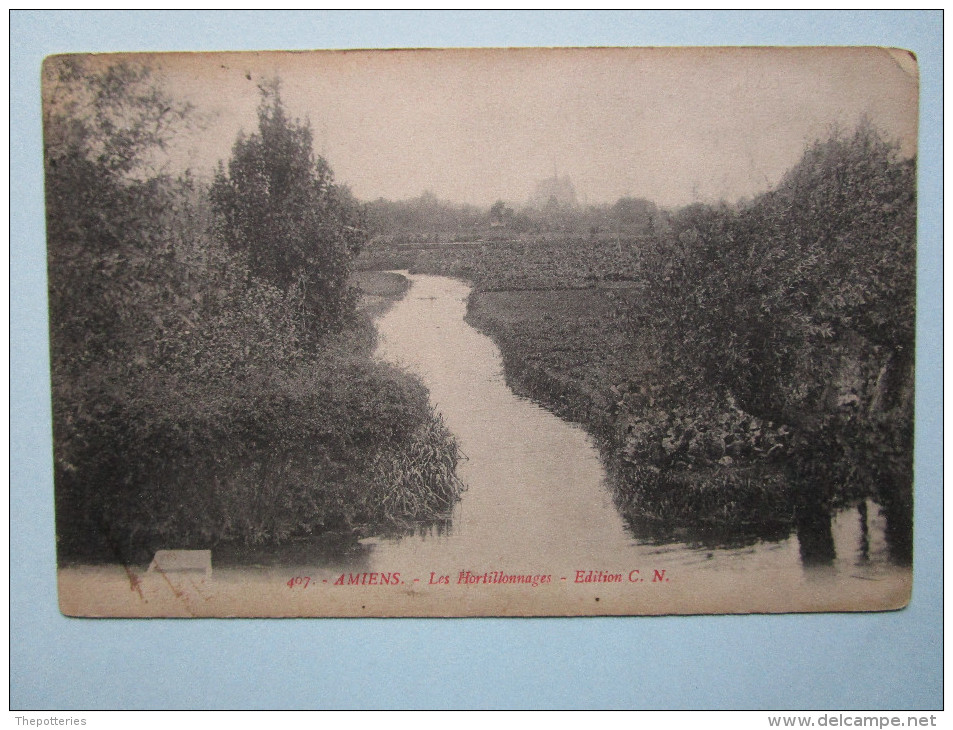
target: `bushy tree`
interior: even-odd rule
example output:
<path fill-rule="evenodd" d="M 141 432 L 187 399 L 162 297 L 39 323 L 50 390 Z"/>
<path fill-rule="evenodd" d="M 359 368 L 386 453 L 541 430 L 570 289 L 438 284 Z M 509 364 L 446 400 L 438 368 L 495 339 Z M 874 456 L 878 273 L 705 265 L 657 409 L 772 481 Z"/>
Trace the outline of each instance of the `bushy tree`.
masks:
<path fill-rule="evenodd" d="M 746 412 L 794 427 L 790 464 L 801 481 L 841 486 L 851 481 L 879 494 L 883 502 L 908 502 L 912 470 L 913 381 L 916 207 L 914 161 L 901 159 L 896 147 L 865 121 L 849 134 L 837 132 L 811 146 L 775 189 L 737 207 L 693 205 L 673 217 L 671 234 L 646 249 L 643 262 L 647 279 L 648 323 L 662 342 L 672 372 L 673 398 L 733 398 Z"/>
<path fill-rule="evenodd" d="M 772 220 L 792 253 L 805 260 L 800 266 L 807 284 L 802 306 L 811 310 L 813 320 L 835 341 L 842 340 L 847 332 L 855 332 L 883 350 L 883 364 L 893 372 L 912 365 L 914 355 L 916 203 L 914 160 L 900 160 L 896 145 L 887 142 L 869 123 L 864 123 L 851 135 L 835 134 L 829 139 L 811 146 L 800 163 L 788 173 L 774 194 L 763 198 L 755 215 Z"/>
<path fill-rule="evenodd" d="M 115 500 L 123 477 L 122 463 L 130 459 L 112 439 L 130 424 L 117 421 L 119 406 L 151 374 L 168 364 L 168 324 L 180 327 L 188 298 L 177 284 L 175 250 L 184 223 L 183 204 L 190 195 L 186 184 L 154 170 L 155 152 L 161 150 L 190 111 L 165 94 L 146 67 L 128 63 L 103 64 L 94 59 L 63 56 L 49 58 L 43 66 L 44 126 L 54 457 L 59 529 L 88 539 L 102 513 L 102 505 Z"/>
<path fill-rule="evenodd" d="M 695 205 L 682 210 L 673 220 L 673 234 L 645 252 L 649 297 L 654 301 L 665 325 L 658 334 L 669 341 L 672 355 L 711 386 L 733 393 L 753 412 L 778 419 L 797 420 L 798 414 L 818 410 L 849 340 L 859 335 L 876 348 L 882 365 L 891 360 L 910 362 L 913 354 L 915 263 L 915 171 L 912 161 L 899 159 L 895 148 L 867 123 L 850 135 L 838 134 L 811 146 L 777 188 L 738 208 Z"/>
<path fill-rule="evenodd" d="M 658 212 L 656 205 L 651 201 L 640 198 L 634 198 L 626 196 L 618 199 L 611 207 L 610 213 L 617 231 L 644 233 L 653 233 Z"/>
<path fill-rule="evenodd" d="M 220 165 L 211 192 L 212 205 L 221 218 L 224 239 L 237 250 L 245 253 L 252 273 L 282 289 L 299 286 L 315 330 L 318 335 L 339 329 L 353 303 L 349 295 L 347 281 L 351 262 L 367 239 L 358 208 L 348 190 L 333 183 L 333 173 L 324 158 L 314 155 L 310 125 L 288 117 L 276 83 L 262 85 L 257 131 L 236 141 L 227 169 Z"/>

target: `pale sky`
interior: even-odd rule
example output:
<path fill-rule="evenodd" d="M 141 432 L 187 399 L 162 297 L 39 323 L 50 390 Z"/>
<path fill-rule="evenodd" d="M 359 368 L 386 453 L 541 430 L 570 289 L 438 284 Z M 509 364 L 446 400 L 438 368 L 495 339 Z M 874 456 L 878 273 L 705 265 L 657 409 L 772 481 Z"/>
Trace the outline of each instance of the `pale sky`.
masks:
<path fill-rule="evenodd" d="M 909 54 L 878 49 L 659 49 L 365 51 L 274 54 L 171 54 L 135 57 L 155 64 L 173 95 L 192 102 L 207 125 L 176 140 L 176 160 L 186 158 L 196 172 L 209 172 L 220 158 L 226 161 L 239 130 L 255 131 L 259 80 L 279 75 L 283 98 L 291 116 L 311 119 L 316 151 L 328 158 L 338 182 L 348 184 L 360 199 L 407 199 L 429 189 L 441 199 L 487 206 L 499 198 L 521 206 L 530 196 L 537 181 L 554 173 L 571 176 L 581 202 L 611 202 L 623 195 L 649 198 L 663 207 L 723 199 L 729 202 L 767 190 L 800 158 L 806 144 L 838 125 L 851 129 L 864 114 L 912 155 L 916 145 L 917 70 Z"/>

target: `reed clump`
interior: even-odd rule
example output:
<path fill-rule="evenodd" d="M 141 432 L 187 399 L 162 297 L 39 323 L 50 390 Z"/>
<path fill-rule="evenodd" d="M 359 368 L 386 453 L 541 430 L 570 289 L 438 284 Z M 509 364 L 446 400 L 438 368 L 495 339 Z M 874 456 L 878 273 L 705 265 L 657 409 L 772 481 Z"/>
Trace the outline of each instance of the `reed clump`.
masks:
<path fill-rule="evenodd" d="M 446 426 L 441 415 L 434 410 L 410 438 L 395 449 L 380 453 L 370 469 L 371 482 L 374 486 L 372 503 L 378 512 L 377 518 L 395 524 L 437 519 L 448 515 L 466 487 L 455 472 L 459 463 L 464 457 L 456 440 Z"/>

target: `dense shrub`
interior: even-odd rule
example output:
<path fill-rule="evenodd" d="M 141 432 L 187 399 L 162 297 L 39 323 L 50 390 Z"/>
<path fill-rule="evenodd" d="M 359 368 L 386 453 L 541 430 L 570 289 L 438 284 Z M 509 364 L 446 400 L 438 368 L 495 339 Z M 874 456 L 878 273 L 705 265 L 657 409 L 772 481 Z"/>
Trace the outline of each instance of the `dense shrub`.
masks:
<path fill-rule="evenodd" d="M 454 472 L 458 456 L 455 443 L 430 410 L 424 386 L 400 371 L 362 357 L 341 357 L 335 353 L 295 371 L 262 373 L 259 377 L 224 384 L 216 391 L 196 381 L 153 379 L 130 392 L 113 392 L 98 399 L 99 408 L 109 408 L 84 427 L 84 447 L 75 452 L 76 467 L 58 485 L 67 514 L 85 517 L 85 522 L 62 525 L 68 553 L 103 548 L 89 537 L 106 535 L 123 556 L 171 544 L 182 546 L 213 545 L 223 541 L 266 542 L 406 520 L 432 518 L 451 506 L 460 490 Z M 431 490 L 426 505 L 391 504 L 380 498 L 381 492 L 416 495 Z"/>
<path fill-rule="evenodd" d="M 732 397 L 746 413 L 790 426 L 785 465 L 794 480 L 824 501 L 849 492 L 873 494 L 884 502 L 898 499 L 908 504 L 912 474 L 912 414 L 915 260 L 915 171 L 913 161 L 899 159 L 895 148 L 865 122 L 850 135 L 838 134 L 812 145 L 776 188 L 739 207 L 694 205 L 674 216 L 672 233 L 647 249 L 643 260 L 646 285 L 644 302 L 632 307 L 631 319 L 652 330 L 667 368 L 680 375 L 677 383 L 669 377 L 669 402 L 717 404 Z"/>
<path fill-rule="evenodd" d="M 778 188 L 739 208 L 691 206 L 675 217 L 673 235 L 646 250 L 645 262 L 647 309 L 661 314 L 655 320 L 659 338 L 671 343 L 670 352 L 682 370 L 693 372 L 708 386 L 736 395 L 742 406 L 758 415 L 796 421 L 827 407 L 828 385 L 837 377 L 843 355 L 858 351 L 858 335 L 883 350 L 881 360 L 912 357 L 914 318 L 915 189 L 913 164 L 897 158 L 895 149 L 865 123 L 851 137 L 838 134 L 809 148 L 800 163 L 787 174 Z M 870 351 L 857 358 L 867 361 Z"/>

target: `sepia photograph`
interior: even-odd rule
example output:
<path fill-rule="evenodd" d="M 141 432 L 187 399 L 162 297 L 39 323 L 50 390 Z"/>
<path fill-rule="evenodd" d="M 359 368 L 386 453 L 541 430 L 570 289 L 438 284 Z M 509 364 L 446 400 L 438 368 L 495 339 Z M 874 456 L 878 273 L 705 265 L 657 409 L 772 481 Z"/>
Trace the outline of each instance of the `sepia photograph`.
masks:
<path fill-rule="evenodd" d="M 315 617 L 568 616 L 889 611 L 907 606 L 913 586 L 918 62 L 909 50 L 873 47 L 573 48 L 569 47 L 53 55 L 42 64 L 42 93 L 57 569 L 60 610 L 69 617 Z"/>

